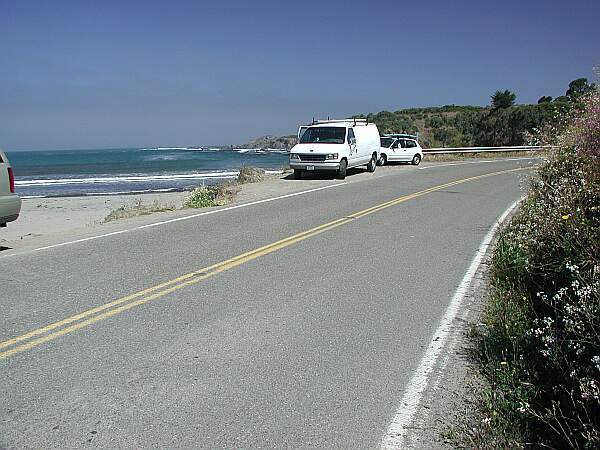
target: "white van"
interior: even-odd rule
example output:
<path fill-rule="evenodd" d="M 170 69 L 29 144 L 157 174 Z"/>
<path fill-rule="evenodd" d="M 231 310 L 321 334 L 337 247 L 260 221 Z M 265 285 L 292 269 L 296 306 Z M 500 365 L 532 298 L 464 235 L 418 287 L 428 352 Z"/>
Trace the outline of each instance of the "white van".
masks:
<path fill-rule="evenodd" d="M 363 119 L 345 119 L 341 120 L 327 120 L 313 121 L 313 125 L 301 126 L 298 132 L 298 144 L 293 147 L 290 152 L 290 166 L 294 171 L 294 177 L 298 179 L 305 172 L 334 171 L 339 179 L 344 179 L 348 168 L 366 165 L 369 172 L 373 172 L 377 164 L 380 146 L 380 136 L 376 125 Z"/>

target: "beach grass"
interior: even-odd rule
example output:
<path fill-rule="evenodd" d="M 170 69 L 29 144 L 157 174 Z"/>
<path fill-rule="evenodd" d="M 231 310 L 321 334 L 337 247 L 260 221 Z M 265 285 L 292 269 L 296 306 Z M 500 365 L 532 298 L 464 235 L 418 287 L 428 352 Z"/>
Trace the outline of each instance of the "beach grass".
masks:
<path fill-rule="evenodd" d="M 190 191 L 189 195 L 184 198 L 181 208 L 202 208 L 222 206 L 232 203 L 241 189 L 241 184 L 254 183 L 264 181 L 265 177 L 265 170 L 253 167 L 242 167 L 239 175 L 236 181 L 209 186 L 202 185 Z M 118 220 L 153 214 L 159 212 L 173 211 L 180 208 L 171 203 L 162 203 L 157 200 L 151 203 L 145 203 L 140 199 L 136 199 L 134 203 L 129 205 L 122 205 L 112 210 L 100 223 L 108 223 Z"/>
<path fill-rule="evenodd" d="M 175 205 L 171 203 L 162 203 L 157 200 L 151 203 L 144 203 L 142 199 L 136 199 L 133 204 L 127 205 L 122 205 L 112 210 L 101 222 L 104 223 L 112 222 L 118 220 L 153 214 L 153 213 L 171 211 L 176 209 Z"/>
<path fill-rule="evenodd" d="M 245 166 L 240 169 L 240 171 L 237 179 L 237 183 L 241 184 L 254 183 L 264 181 L 265 177 L 265 170 L 255 167 Z"/>

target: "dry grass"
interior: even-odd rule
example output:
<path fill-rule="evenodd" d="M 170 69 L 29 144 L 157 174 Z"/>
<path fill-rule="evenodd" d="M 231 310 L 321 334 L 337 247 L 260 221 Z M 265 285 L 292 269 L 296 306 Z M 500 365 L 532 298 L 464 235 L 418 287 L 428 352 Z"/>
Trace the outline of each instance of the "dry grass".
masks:
<path fill-rule="evenodd" d="M 201 208 L 227 205 L 233 202 L 241 189 L 240 184 L 262 182 L 265 178 L 265 170 L 252 167 L 242 167 L 237 182 L 225 183 L 212 186 L 200 186 L 192 191 L 183 201 L 182 208 Z M 136 199 L 132 204 L 122 205 L 114 209 L 103 219 L 101 223 L 106 223 L 118 220 L 153 214 L 157 212 L 173 211 L 180 208 L 171 203 L 162 203 L 157 200 L 148 204 L 144 203 L 142 199 Z"/>
<path fill-rule="evenodd" d="M 240 184 L 254 183 L 263 181 L 265 178 L 265 171 L 266 170 L 254 167 L 249 167 L 244 166 L 240 170 L 237 181 Z"/>
<path fill-rule="evenodd" d="M 548 155 L 548 151 L 517 151 L 513 152 L 494 152 L 472 153 L 462 153 L 458 152 L 455 154 L 441 154 L 433 155 L 424 153 L 423 161 L 435 161 L 439 162 L 450 161 L 457 161 L 479 159 L 496 159 L 520 157 L 526 158 L 527 157 L 533 158 L 538 157 L 545 157 Z"/>
<path fill-rule="evenodd" d="M 125 219 L 152 214 L 158 212 L 172 211 L 176 209 L 175 205 L 169 203 L 165 204 L 155 201 L 149 204 L 143 203 L 142 199 L 136 199 L 132 205 L 123 205 L 112 210 L 102 221 L 102 223 L 106 223 L 118 220 Z"/>

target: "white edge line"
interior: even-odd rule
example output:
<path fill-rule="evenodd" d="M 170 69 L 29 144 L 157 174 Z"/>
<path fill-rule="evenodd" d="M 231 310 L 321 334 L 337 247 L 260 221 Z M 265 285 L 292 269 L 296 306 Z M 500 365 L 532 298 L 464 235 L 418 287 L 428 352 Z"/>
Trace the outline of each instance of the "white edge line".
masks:
<path fill-rule="evenodd" d="M 32 253 L 94 240 L 144 229 L 172 223 L 223 212 L 278 200 L 306 194 L 318 191 L 346 185 L 346 181 L 335 184 L 283 195 L 241 204 L 190 215 L 139 226 L 136 227 L 88 237 L 28 250 L 16 253 L 0 256 L 0 259 L 8 258 Z"/>
<path fill-rule="evenodd" d="M 404 391 L 397 409 L 380 444 L 380 449 L 403 449 L 404 440 L 413 421 L 424 392 L 428 384 L 434 366 L 452 330 L 452 324 L 458 313 L 463 302 L 466 293 L 499 227 L 523 199 L 523 197 L 513 203 L 497 220 L 491 228 L 481 243 L 471 263 L 446 310 L 420 363 Z"/>

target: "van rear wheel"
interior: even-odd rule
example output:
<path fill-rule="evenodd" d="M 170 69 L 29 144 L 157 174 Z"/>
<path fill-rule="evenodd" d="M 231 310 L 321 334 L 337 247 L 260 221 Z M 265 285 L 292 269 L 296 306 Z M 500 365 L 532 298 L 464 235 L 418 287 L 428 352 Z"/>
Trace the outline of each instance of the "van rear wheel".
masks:
<path fill-rule="evenodd" d="M 374 172 L 376 168 L 377 164 L 377 159 L 375 155 L 372 155 L 372 157 L 370 161 L 367 166 L 367 170 L 370 172 Z"/>
<path fill-rule="evenodd" d="M 386 164 L 387 160 L 387 158 L 385 154 L 382 154 L 379 159 L 377 163 L 380 166 L 384 166 Z"/>
<path fill-rule="evenodd" d="M 302 175 L 302 170 L 300 169 L 294 169 L 294 178 L 297 179 L 301 179 Z"/>
<path fill-rule="evenodd" d="M 413 158 L 411 163 L 416 166 L 419 165 L 419 164 L 421 160 L 421 156 L 419 154 L 415 154 Z"/>
<path fill-rule="evenodd" d="M 347 166 L 347 162 L 346 160 L 342 160 L 340 163 L 337 173 L 337 178 L 342 180 L 346 178 Z"/>

